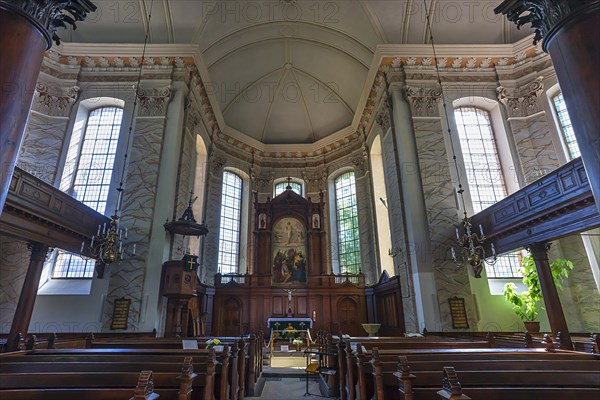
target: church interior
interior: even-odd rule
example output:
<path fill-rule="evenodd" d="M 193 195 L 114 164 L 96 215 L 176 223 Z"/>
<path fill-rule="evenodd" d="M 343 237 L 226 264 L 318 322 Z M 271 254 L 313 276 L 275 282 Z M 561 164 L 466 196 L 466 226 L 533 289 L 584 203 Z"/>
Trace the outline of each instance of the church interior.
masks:
<path fill-rule="evenodd" d="M 540 398 L 593 398 L 600 393 L 599 345 L 600 319 L 600 117 L 599 52 L 600 1 L 274 0 L 270 1 L 216 0 L 62 1 L 0 0 L 2 94 L 0 101 L 0 349 L 0 392 L 13 399 L 126 398 L 230 399 L 257 398 L 270 376 L 262 364 L 294 347 L 306 358 L 306 394 L 309 376 L 325 397 L 344 399 L 497 398 Z M 81 370 L 77 365 L 102 361 L 111 359 L 72 379 L 86 383 L 86 397 L 74 382 L 62 388 L 58 375 Z M 137 367 L 110 370 L 112 364 L 126 361 Z M 181 338 L 191 340 L 197 350 L 181 349 Z M 102 384 L 90 383 L 100 371 L 107 374 Z M 178 370 L 161 370 L 160 357 Z"/>

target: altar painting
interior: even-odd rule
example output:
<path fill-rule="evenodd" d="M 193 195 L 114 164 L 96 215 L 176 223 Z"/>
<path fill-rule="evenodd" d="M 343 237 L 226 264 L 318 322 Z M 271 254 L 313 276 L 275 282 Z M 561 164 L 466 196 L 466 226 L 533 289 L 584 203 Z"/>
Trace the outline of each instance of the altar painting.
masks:
<path fill-rule="evenodd" d="M 276 222 L 272 230 L 272 284 L 276 285 L 301 284 L 306 284 L 306 279 L 307 262 L 306 255 L 306 231 L 304 225 L 298 220 L 294 218 L 282 218 Z"/>

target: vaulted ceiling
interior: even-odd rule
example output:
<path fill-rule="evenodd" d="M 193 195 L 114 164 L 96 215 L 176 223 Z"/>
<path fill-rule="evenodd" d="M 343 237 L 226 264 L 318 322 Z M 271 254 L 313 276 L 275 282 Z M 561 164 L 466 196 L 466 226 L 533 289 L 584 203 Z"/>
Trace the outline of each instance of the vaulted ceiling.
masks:
<path fill-rule="evenodd" d="M 203 79 L 214 98 L 228 128 L 266 144 L 313 143 L 351 125 L 377 45 L 386 43 L 403 44 L 423 44 L 429 42 L 423 0 L 353 0 L 337 1 L 303 0 L 240 1 L 158 0 L 123 1 L 117 2 L 95 0 L 99 10 L 87 21 L 79 24 L 78 29 L 61 35 L 66 41 L 104 43 L 143 43 L 148 12 L 152 11 L 149 34 L 150 43 L 197 44 L 206 68 Z M 528 34 L 529 30 L 517 31 L 493 11 L 499 0 L 460 2 L 445 0 L 426 0 L 428 10 L 435 4 L 435 12 L 431 15 L 434 39 L 439 44 L 489 44 L 512 43 Z"/>

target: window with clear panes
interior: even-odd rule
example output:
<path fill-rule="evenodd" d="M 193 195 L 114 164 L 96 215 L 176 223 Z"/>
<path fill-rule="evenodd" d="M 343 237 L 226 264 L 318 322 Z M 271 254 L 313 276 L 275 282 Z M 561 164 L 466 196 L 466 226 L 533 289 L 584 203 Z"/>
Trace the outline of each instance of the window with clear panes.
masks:
<path fill-rule="evenodd" d="M 227 274 L 238 273 L 238 266 L 240 250 L 241 217 L 242 199 L 242 189 L 243 181 L 241 177 L 234 173 L 229 171 L 224 171 L 223 176 L 219 236 L 218 265 L 218 272 L 222 274 Z"/>
<path fill-rule="evenodd" d="M 60 185 L 60 189 L 69 194 L 86 205 L 100 213 L 104 214 L 109 193 L 123 113 L 123 109 L 118 107 L 102 107 L 90 111 L 86 120 L 80 120 L 75 123 L 68 148 L 65 166 Z M 57 250 L 52 256 L 52 278 L 92 278 L 95 260 L 87 259 L 62 250 Z"/>
<path fill-rule="evenodd" d="M 496 203 L 507 196 L 507 192 L 489 112 L 483 109 L 472 107 L 459 107 L 454 111 L 458 132 L 473 209 L 477 213 Z M 497 262 L 493 265 L 486 264 L 487 278 L 506 278 L 521 277 L 521 252 L 514 252 L 497 257 Z"/>
<path fill-rule="evenodd" d="M 288 186 L 290 186 L 292 191 L 301 196 L 303 196 L 302 191 L 302 184 L 296 181 L 290 181 L 289 184 L 287 181 L 275 184 L 274 195 L 277 196 L 282 193 L 286 190 Z"/>
<path fill-rule="evenodd" d="M 346 172 L 337 177 L 334 182 L 336 217 L 338 240 L 338 260 L 341 273 L 358 274 L 361 270 L 360 266 L 361 262 L 358 217 L 358 210 L 355 180 L 355 176 L 353 172 Z"/>
<path fill-rule="evenodd" d="M 571 121 L 562 93 L 560 93 L 552 98 L 552 100 L 559 122 L 563 140 L 568 150 L 569 159 L 580 157 L 580 151 L 575 136 Z"/>

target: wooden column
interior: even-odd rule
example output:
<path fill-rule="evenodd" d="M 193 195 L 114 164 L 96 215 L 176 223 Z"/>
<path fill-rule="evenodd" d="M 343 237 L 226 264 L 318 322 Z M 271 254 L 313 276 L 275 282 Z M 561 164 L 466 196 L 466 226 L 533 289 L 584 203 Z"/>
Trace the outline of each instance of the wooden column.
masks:
<path fill-rule="evenodd" d="M 0 216 L 3 208 L 21 144 L 45 50 L 51 47 L 51 37 L 58 43 L 59 40 L 55 33 L 56 27 L 83 20 L 88 12 L 93 11 L 97 8 L 88 0 L 72 0 L 67 2 L 59 0 L 0 0 L 0 149 Z M 62 14 L 62 10 L 68 10 L 67 15 Z"/>
<path fill-rule="evenodd" d="M 14 351 L 18 350 L 18 338 L 19 332 L 24 337 L 27 335 L 27 331 L 29 326 L 38 290 L 40 278 L 45 260 L 49 249 L 48 245 L 36 242 L 29 242 L 28 247 L 31 251 L 30 261 L 21 293 L 13 319 L 6 347 L 8 351 Z"/>
<path fill-rule="evenodd" d="M 543 49 L 550 54 L 568 110 L 597 208 L 600 212 L 600 112 L 600 80 L 597 71 L 600 66 L 600 45 L 598 41 L 600 21 L 600 0 L 582 0 L 578 1 L 564 0 L 544 1 L 544 7 L 539 6 L 537 1 L 525 0 L 505 0 L 494 12 L 507 14 L 508 19 L 520 26 L 529 22 L 536 27 L 536 42 L 543 38 Z"/>
<path fill-rule="evenodd" d="M 561 344 L 562 349 L 573 350 L 573 346 L 562 307 L 560 301 L 555 283 L 553 278 L 547 253 L 550 246 L 545 243 L 535 243 L 529 246 L 529 250 L 533 257 L 536 267 L 544 302 L 553 336 L 560 332 Z"/>

